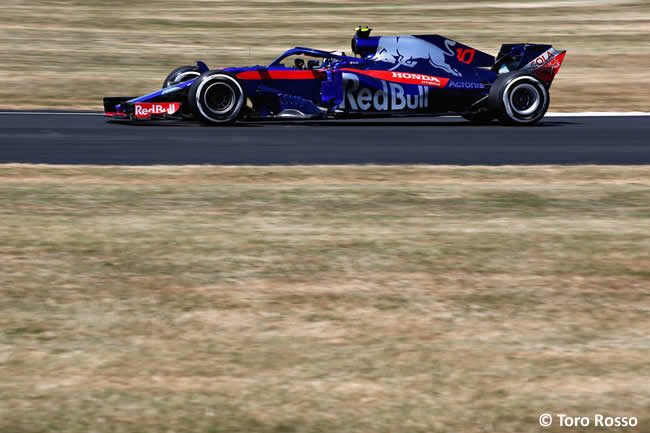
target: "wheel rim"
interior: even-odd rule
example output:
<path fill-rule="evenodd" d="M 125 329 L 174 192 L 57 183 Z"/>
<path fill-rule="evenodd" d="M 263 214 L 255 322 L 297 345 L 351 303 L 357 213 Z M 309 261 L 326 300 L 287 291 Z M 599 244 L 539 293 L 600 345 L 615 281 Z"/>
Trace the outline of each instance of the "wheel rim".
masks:
<path fill-rule="evenodd" d="M 510 105 L 515 113 L 521 116 L 527 116 L 535 112 L 540 105 L 542 97 L 538 88 L 532 84 L 524 83 L 515 87 L 510 94 Z"/>
<path fill-rule="evenodd" d="M 189 97 L 189 100 L 197 114 L 202 120 L 216 124 L 233 122 L 237 119 L 245 102 L 244 90 L 237 80 L 230 75 L 215 71 L 210 74 L 205 74 L 198 78 L 196 82 L 192 86 L 192 93 Z M 224 114 L 212 112 L 206 105 L 206 101 L 205 97 L 208 88 L 217 83 L 229 86 L 234 94 L 234 103 L 232 109 Z"/>
<path fill-rule="evenodd" d="M 210 85 L 204 92 L 203 99 L 204 106 L 211 112 L 218 115 L 222 115 L 228 113 L 235 105 L 237 100 L 235 92 L 227 83 L 217 82 Z"/>

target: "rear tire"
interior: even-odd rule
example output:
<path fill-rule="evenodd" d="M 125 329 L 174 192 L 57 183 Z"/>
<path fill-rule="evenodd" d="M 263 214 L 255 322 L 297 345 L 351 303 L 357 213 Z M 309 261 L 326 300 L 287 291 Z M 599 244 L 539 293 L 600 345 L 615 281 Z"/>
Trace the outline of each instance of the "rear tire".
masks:
<path fill-rule="evenodd" d="M 193 83 L 188 92 L 188 102 L 195 116 L 204 123 L 216 125 L 221 124 L 227 124 L 235 122 L 241 113 L 245 105 L 245 96 L 243 88 L 237 79 L 231 75 L 220 70 L 213 70 L 204 73 Z"/>
<path fill-rule="evenodd" d="M 550 103 L 550 96 L 547 86 L 534 76 L 515 73 L 499 77 L 491 87 L 488 102 L 490 111 L 496 114 L 501 122 L 508 124 L 525 126 L 534 124 L 543 118 L 547 111 Z"/>

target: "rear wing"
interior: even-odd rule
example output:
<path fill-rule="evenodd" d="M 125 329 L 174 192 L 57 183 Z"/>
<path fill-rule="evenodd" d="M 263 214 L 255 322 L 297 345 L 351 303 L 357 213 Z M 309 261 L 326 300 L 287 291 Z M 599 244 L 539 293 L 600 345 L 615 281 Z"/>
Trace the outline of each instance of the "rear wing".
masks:
<path fill-rule="evenodd" d="M 514 71 L 528 72 L 536 76 L 546 83 L 550 85 L 558 72 L 566 55 L 566 51 L 560 51 L 555 49 L 550 45 L 526 44 L 506 44 L 502 46 L 494 66 L 492 70 L 500 74 L 506 73 Z"/>

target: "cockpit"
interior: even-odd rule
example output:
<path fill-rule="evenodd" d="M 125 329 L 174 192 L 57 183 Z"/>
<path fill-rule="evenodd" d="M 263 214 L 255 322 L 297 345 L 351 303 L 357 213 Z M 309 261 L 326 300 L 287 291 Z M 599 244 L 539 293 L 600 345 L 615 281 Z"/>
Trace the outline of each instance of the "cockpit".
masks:
<path fill-rule="evenodd" d="M 359 59 L 347 56 L 341 52 L 330 52 L 307 48 L 298 47 L 286 52 L 271 63 L 268 67 L 282 67 L 291 68 L 299 70 L 314 70 L 329 69 L 337 64 L 351 62 L 358 63 Z"/>
<path fill-rule="evenodd" d="M 295 56 L 290 56 L 284 59 L 282 65 L 286 67 L 292 67 L 298 70 L 317 70 L 321 68 L 321 61 L 304 57 L 304 56 L 297 55 Z M 323 59 L 323 63 L 327 63 L 327 59 Z"/>

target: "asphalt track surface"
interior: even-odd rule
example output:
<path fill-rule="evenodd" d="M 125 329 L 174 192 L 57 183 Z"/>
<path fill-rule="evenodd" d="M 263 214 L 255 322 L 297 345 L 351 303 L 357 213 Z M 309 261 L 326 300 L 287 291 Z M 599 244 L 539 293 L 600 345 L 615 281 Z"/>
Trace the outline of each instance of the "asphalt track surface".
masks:
<path fill-rule="evenodd" d="M 300 164 L 439 164 L 472 165 L 604 164 L 627 165 L 650 164 L 650 117 L 552 117 L 533 127 L 506 127 L 499 125 L 473 126 L 459 118 L 425 118 L 304 122 L 266 122 L 227 127 L 208 127 L 190 123 L 166 124 L 139 121 L 136 125 L 110 122 L 100 115 L 51 113 L 0 113 L 0 163 L 17 163 L 129 165 L 190 164 L 260 165 Z"/>

